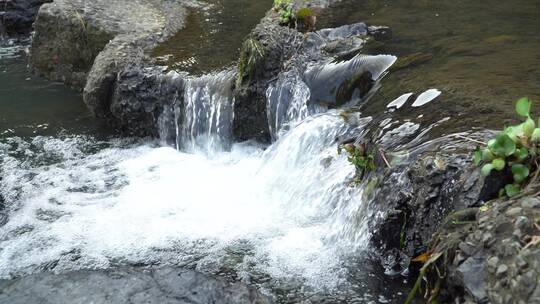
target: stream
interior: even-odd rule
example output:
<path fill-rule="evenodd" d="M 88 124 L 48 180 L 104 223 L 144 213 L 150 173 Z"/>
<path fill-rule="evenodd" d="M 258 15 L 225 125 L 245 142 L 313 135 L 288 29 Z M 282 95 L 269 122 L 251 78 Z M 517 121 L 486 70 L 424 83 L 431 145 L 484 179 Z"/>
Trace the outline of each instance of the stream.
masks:
<path fill-rule="evenodd" d="M 42 271 L 62 272 L 79 269 L 101 269 L 124 265 L 141 266 L 181 266 L 253 285 L 280 303 L 402 303 L 415 280 L 406 273 L 386 275 L 374 249 L 369 247 L 370 232 L 365 219 L 380 216 L 364 204 L 363 187 L 353 186 L 354 168 L 337 150 L 336 139 L 361 132 L 374 120 L 393 126 L 388 139 L 398 146 L 404 136 L 418 139 L 418 144 L 442 135 L 492 123 L 511 120 L 508 108 L 516 98 L 528 93 L 533 101 L 540 100 L 540 39 L 537 33 L 540 22 L 531 12 L 540 12 L 540 2 L 520 0 L 494 6 L 492 11 L 484 11 L 472 1 L 452 1 L 452 5 L 427 1 L 342 1 L 330 16 L 321 15 L 321 25 L 334 26 L 362 21 L 393 28 L 393 37 L 383 45 L 368 46 L 369 55 L 392 54 L 401 58 L 414 53 L 429 54 L 429 60 L 397 70 L 390 69 L 391 61 L 379 74 L 390 68 L 376 93 L 354 110 L 359 117 L 345 121 L 340 110 L 308 111 L 297 104 L 284 120 L 272 120 L 273 142 L 268 147 L 254 142 L 233 142 L 231 132 L 233 99 L 228 90 L 235 74 L 222 68 L 232 65 L 243 36 L 255 25 L 270 5 L 262 1 L 248 1 L 247 20 L 217 32 L 207 24 L 231 22 L 230 12 L 244 1 L 212 1 L 213 6 L 188 20 L 197 25 L 171 39 L 154 52 L 173 69 L 183 69 L 198 75 L 189 80 L 182 108 L 169 108 L 163 117 L 173 120 L 175 135 L 164 129 L 161 139 L 122 138 L 88 113 L 78 92 L 28 73 L 25 59 L 28 41 L 3 41 L 0 45 L 0 280 Z M 419 106 L 389 111 L 386 106 L 408 92 L 425 93 L 426 106 L 417 98 Z M 307 99 L 310 90 L 299 85 L 292 103 Z M 178 48 L 178 44 L 189 38 L 204 37 L 204 43 Z M 407 15 L 409 8 L 426 15 L 422 22 Z M 362 65 L 371 60 L 391 60 L 391 56 L 360 57 Z M 219 43 L 225 46 L 219 55 L 207 51 Z M 281 104 L 278 97 L 274 105 L 277 113 Z M 273 92 L 269 89 L 267 98 L 274 101 Z M 479 119 L 475 111 L 487 115 Z M 174 137 L 173 143 L 164 139 Z"/>

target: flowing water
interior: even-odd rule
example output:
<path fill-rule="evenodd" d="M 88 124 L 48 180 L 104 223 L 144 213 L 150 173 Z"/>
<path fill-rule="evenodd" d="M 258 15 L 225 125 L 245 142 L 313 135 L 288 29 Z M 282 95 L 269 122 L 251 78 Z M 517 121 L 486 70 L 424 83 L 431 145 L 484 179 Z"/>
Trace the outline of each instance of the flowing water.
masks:
<path fill-rule="evenodd" d="M 0 48 L 0 279 L 44 270 L 60 272 L 73 269 L 113 267 L 119 265 L 151 266 L 179 265 L 253 284 L 282 303 L 401 303 L 411 285 L 406 275 L 386 276 L 367 243 L 370 234 L 365 219 L 378 216 L 363 203 L 364 189 L 351 184 L 354 171 L 344 155 L 337 155 L 336 146 L 340 138 L 378 126 L 388 131 L 380 140 L 389 146 L 398 144 L 417 145 L 441 133 L 458 131 L 465 126 L 456 122 L 470 100 L 461 101 L 458 97 L 469 96 L 467 88 L 478 88 L 480 104 L 469 104 L 471 108 L 484 111 L 489 98 L 495 109 L 507 101 L 491 101 L 528 93 L 533 97 L 540 96 L 537 82 L 529 80 L 538 71 L 525 67 L 540 63 L 539 53 L 529 53 L 539 41 L 532 29 L 540 22 L 526 17 L 531 10 L 538 9 L 537 2 L 520 0 L 513 7 L 509 4 L 493 5 L 491 11 L 469 1 L 454 1 L 452 6 L 426 1 L 343 1 L 333 18 L 321 16 L 321 23 L 336 25 L 361 21 L 390 25 L 394 28 L 394 37 L 371 52 L 404 55 L 421 51 L 430 53 L 432 57 L 427 63 L 391 69 L 367 99 L 359 95 L 361 113 L 313 107 L 314 88 L 294 75 L 285 75 L 268 89 L 270 124 L 276 139 L 269 147 L 250 142 L 234 143 L 229 139 L 233 100 L 230 90 L 234 72 L 217 72 L 187 79 L 185 95 L 177 97 L 163 117 L 174 122 L 176 145 L 163 145 L 158 140 L 117 138 L 87 115 L 78 93 L 34 77 L 25 72 L 24 43 L 4 43 Z M 478 43 L 463 51 L 444 51 L 457 48 L 454 42 L 468 39 L 469 35 Z M 194 61 L 202 73 L 229 62 L 226 57 L 209 68 L 200 62 L 204 56 Z M 521 26 L 508 37 L 505 14 L 511 15 L 512 24 Z M 323 74 L 340 70 L 334 65 L 325 65 L 316 73 Z M 492 120 L 509 118 L 498 111 L 484 113 Z M 179 54 L 175 61 L 180 62 L 193 56 Z M 491 51 L 479 55 L 474 52 L 485 47 Z M 480 44 L 478 37 L 483 35 L 492 38 Z M 240 45 L 222 42 L 234 50 Z M 361 57 L 363 63 L 379 57 Z M 472 64 L 484 70 L 464 69 Z M 528 75 L 520 77 L 519 69 L 525 69 Z M 509 89 L 500 88 L 504 78 Z M 414 99 L 402 94 L 415 93 Z"/>

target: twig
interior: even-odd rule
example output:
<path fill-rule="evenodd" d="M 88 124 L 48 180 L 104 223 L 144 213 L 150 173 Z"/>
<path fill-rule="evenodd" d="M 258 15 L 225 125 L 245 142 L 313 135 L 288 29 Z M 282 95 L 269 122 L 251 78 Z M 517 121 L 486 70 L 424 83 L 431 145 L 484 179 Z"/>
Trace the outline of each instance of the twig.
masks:
<path fill-rule="evenodd" d="M 455 136 L 466 140 L 473 142 L 483 145 L 487 145 L 487 143 L 477 140 L 458 134 L 453 135 Z"/>
<path fill-rule="evenodd" d="M 380 148 L 379 147 L 379 152 L 381 156 L 388 168 L 392 168 L 392 167 L 386 157 L 383 150 Z"/>

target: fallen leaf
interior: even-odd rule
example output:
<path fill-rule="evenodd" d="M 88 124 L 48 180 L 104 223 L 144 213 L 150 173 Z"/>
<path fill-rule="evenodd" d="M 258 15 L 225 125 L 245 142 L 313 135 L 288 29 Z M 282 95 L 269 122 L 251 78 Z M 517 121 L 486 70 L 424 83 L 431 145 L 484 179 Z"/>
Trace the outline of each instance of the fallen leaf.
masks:
<path fill-rule="evenodd" d="M 431 256 L 433 252 L 431 251 L 427 251 L 412 259 L 413 262 L 419 262 L 423 264 L 424 264 L 428 261 Z"/>

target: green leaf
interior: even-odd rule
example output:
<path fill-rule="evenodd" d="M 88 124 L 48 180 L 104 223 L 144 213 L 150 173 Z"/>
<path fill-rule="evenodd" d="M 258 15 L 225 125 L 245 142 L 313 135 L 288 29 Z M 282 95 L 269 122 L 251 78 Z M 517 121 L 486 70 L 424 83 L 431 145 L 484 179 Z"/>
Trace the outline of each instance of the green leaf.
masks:
<path fill-rule="evenodd" d="M 531 141 L 536 143 L 540 142 L 540 128 L 535 128 L 533 131 L 532 135 L 531 136 Z"/>
<path fill-rule="evenodd" d="M 491 150 L 487 148 L 482 150 L 482 160 L 485 162 L 491 162 L 495 157 L 491 151 Z"/>
<path fill-rule="evenodd" d="M 515 151 L 516 150 L 516 146 L 515 142 L 506 134 L 504 133 L 500 133 L 495 137 L 495 142 L 490 149 L 495 155 L 500 156 L 504 156 L 504 157 L 512 155 Z"/>
<path fill-rule="evenodd" d="M 522 183 L 529 175 L 529 169 L 527 166 L 520 164 L 515 164 L 513 165 L 512 165 L 511 169 L 515 183 Z"/>
<path fill-rule="evenodd" d="M 521 148 L 516 150 L 514 154 L 514 155 L 519 162 L 523 161 L 528 155 L 529 153 L 528 149 L 524 147 Z"/>
<path fill-rule="evenodd" d="M 531 102 L 530 101 L 527 97 L 522 97 L 524 98 L 519 99 L 516 104 L 516 111 L 519 115 L 523 116 L 528 117 L 530 113 Z"/>
<path fill-rule="evenodd" d="M 490 174 L 493 168 L 493 164 L 489 163 L 490 164 L 484 164 L 486 165 L 482 166 L 481 171 L 482 175 L 487 176 Z"/>
<path fill-rule="evenodd" d="M 498 170 L 496 171 L 501 171 L 505 166 L 505 161 L 502 159 L 499 158 L 492 161 L 493 169 Z"/>
<path fill-rule="evenodd" d="M 504 133 L 506 133 L 514 142 L 518 142 L 520 137 L 523 137 L 524 135 L 523 127 L 521 123 L 520 125 L 515 126 L 511 126 L 504 129 Z"/>
<path fill-rule="evenodd" d="M 526 137 L 530 137 L 535 129 L 536 126 L 534 120 L 532 120 L 529 116 L 526 121 L 521 124 L 522 129 L 524 134 Z"/>
<path fill-rule="evenodd" d="M 506 185 L 504 189 L 505 189 L 506 194 L 508 197 L 512 197 L 518 194 L 521 190 L 520 185 L 513 184 L 509 184 L 507 185 Z"/>
<path fill-rule="evenodd" d="M 477 148 L 474 152 L 474 162 L 476 166 L 479 166 L 482 161 L 482 154 L 483 154 L 481 149 L 479 148 Z"/>
<path fill-rule="evenodd" d="M 487 146 L 490 150 L 494 145 L 495 145 L 496 141 L 495 139 L 492 139 L 488 141 Z"/>

